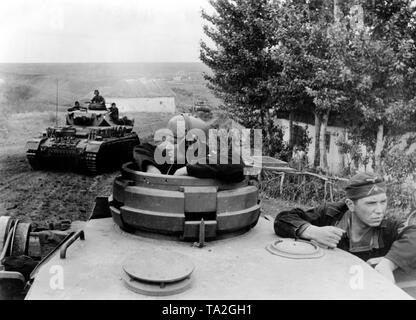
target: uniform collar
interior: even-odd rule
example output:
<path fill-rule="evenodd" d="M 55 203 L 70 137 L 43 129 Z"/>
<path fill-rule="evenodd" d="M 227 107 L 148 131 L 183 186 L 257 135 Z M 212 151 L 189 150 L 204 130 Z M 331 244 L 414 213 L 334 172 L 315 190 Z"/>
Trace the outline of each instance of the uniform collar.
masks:
<path fill-rule="evenodd" d="M 387 218 L 384 218 L 379 226 L 375 228 L 379 228 L 383 229 L 387 228 Z"/>
<path fill-rule="evenodd" d="M 351 233 L 352 217 L 352 213 L 348 210 L 338 222 L 335 226 L 342 229 L 346 231 L 343 237 L 349 240 L 349 252 L 358 252 L 369 251 L 374 249 L 378 249 L 384 247 L 384 244 L 380 236 L 381 229 L 387 228 L 387 220 L 383 219 L 382 223 L 377 227 L 370 228 L 360 241 L 356 242 L 352 241 Z"/>

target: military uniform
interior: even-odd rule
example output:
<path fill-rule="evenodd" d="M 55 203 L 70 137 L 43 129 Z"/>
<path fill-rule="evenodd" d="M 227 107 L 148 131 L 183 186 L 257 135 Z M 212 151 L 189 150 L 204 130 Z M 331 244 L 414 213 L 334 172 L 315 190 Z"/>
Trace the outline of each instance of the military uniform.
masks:
<path fill-rule="evenodd" d="M 406 221 L 395 217 L 384 217 L 380 225 L 376 227 L 370 227 L 357 243 L 352 240 L 352 232 L 351 234 L 353 214 L 348 208 L 345 202 L 341 202 L 327 203 L 307 210 L 303 210 L 299 208 L 279 213 L 276 217 L 274 223 L 274 229 L 276 234 L 283 237 L 299 238 L 303 231 L 311 225 L 320 227 L 329 226 L 334 226 L 344 230 L 345 232 L 338 243 L 337 247 L 353 254 L 364 260 L 383 256 L 393 262 L 402 269 L 409 271 L 416 268 L 416 225 L 412 224 L 409 225 Z M 358 179 L 352 181 L 346 189 L 348 199 L 355 200 L 381 193 L 385 193 L 385 186 L 383 182 L 379 181 L 369 181 L 364 174 L 358 175 Z"/>
<path fill-rule="evenodd" d="M 68 112 L 72 112 L 77 111 L 81 109 L 81 107 L 78 102 L 75 102 L 75 105 L 72 107 L 67 109 Z"/>
<path fill-rule="evenodd" d="M 91 101 L 91 103 L 103 105 L 105 105 L 105 100 L 101 95 L 97 95 L 93 97 Z"/>
<path fill-rule="evenodd" d="M 68 112 L 72 112 L 77 111 L 81 109 L 79 106 L 75 106 L 67 109 Z"/>
<path fill-rule="evenodd" d="M 189 176 L 200 178 L 211 178 L 221 180 L 225 182 L 232 183 L 239 182 L 244 180 L 244 168 L 242 160 L 239 164 L 232 164 L 232 156 L 229 151 L 228 164 L 209 164 L 209 157 L 214 156 L 209 151 L 207 147 L 207 158 L 205 164 L 198 163 L 194 164 L 180 164 L 176 163 L 170 164 L 168 163 L 158 164 L 154 158 L 156 146 L 148 143 L 144 143 L 134 148 L 134 156 L 135 162 L 140 171 L 146 171 L 147 165 L 152 165 L 159 169 L 162 174 L 172 175 L 180 168 L 186 166 L 187 171 Z"/>
<path fill-rule="evenodd" d="M 167 128 L 173 136 L 173 140 L 176 147 L 181 146 L 184 151 L 189 151 L 188 146 L 198 144 L 198 152 L 195 156 L 206 157 L 195 161 L 191 164 L 183 160 L 184 164 L 176 163 L 164 163 L 160 164 L 155 159 L 155 154 L 156 146 L 146 143 L 140 145 L 135 147 L 133 155 L 139 170 L 146 171 L 148 165 L 152 165 L 157 168 L 163 174 L 173 175 L 179 169 L 186 166 L 188 176 L 200 178 L 209 178 L 221 180 L 228 183 L 234 183 L 244 180 L 244 164 L 241 158 L 236 159 L 232 149 L 232 145 L 228 143 L 228 153 L 222 154 L 218 154 L 208 148 L 207 144 L 197 140 L 191 142 L 185 139 L 187 133 L 194 129 L 202 130 L 206 136 L 208 132 L 208 127 L 204 121 L 186 114 L 182 114 L 173 117 L 169 120 Z"/>
<path fill-rule="evenodd" d="M 110 113 L 110 117 L 113 122 L 117 124 L 119 124 L 119 111 L 117 107 L 115 106 L 111 106 L 109 109 Z"/>

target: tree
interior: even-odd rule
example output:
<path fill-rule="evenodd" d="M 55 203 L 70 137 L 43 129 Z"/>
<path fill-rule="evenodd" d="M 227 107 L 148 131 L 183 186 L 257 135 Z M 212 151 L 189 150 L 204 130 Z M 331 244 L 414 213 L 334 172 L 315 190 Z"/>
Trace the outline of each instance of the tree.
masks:
<path fill-rule="evenodd" d="M 371 3 L 367 1 L 363 3 L 365 15 L 365 25 L 351 42 L 348 53 L 349 65 L 354 75 L 354 85 L 351 89 L 354 97 L 354 103 L 360 111 L 362 118 L 354 129 L 356 134 L 360 135 L 363 142 L 374 150 L 376 170 L 381 171 L 382 152 L 386 135 L 409 128 L 413 125 L 416 117 L 416 60 L 415 56 L 416 50 L 415 42 L 416 38 L 415 9 L 411 1 L 399 0 L 391 0 Z"/>
<path fill-rule="evenodd" d="M 279 88 L 280 92 L 287 92 L 286 96 L 293 94 L 299 99 L 304 91 L 313 99 L 313 111 L 315 115 L 316 139 L 315 151 L 320 150 L 319 155 L 315 152 L 315 165 L 326 166 L 324 143 L 327 122 L 330 114 L 342 114 L 345 125 L 373 150 L 380 168 L 381 154 L 385 134 L 395 130 L 414 126 L 415 112 L 415 56 L 416 33 L 414 11 L 410 1 L 394 0 L 377 2 L 365 1 L 364 10 L 354 1 L 335 1 L 331 2 L 291 0 L 279 4 L 278 25 L 277 31 L 280 43 L 276 55 L 283 62 L 284 70 L 280 78 L 280 82 L 291 84 Z"/>
<path fill-rule="evenodd" d="M 205 75 L 210 87 L 224 102 L 230 113 L 248 127 L 264 129 L 266 150 L 270 151 L 276 127 L 273 121 L 273 111 L 282 110 L 288 111 L 292 120 L 294 112 L 311 111 L 315 116 L 316 137 L 315 142 L 315 165 L 326 168 L 325 135 L 329 117 L 335 114 L 342 115 L 344 125 L 358 138 L 373 150 L 380 168 L 384 138 L 386 134 L 414 126 L 416 118 L 416 45 L 415 8 L 410 0 L 388 0 L 384 1 L 362 0 L 329 1 L 319 0 L 288 0 L 284 1 L 252 0 L 211 0 L 216 13 L 209 15 L 204 12 L 203 17 L 210 25 L 204 26 L 204 32 L 216 45 L 212 48 L 201 42 L 201 60 L 212 69 L 214 75 Z"/>
<path fill-rule="evenodd" d="M 278 43 L 275 47 L 271 49 L 273 58 L 282 68 L 280 72 L 270 79 L 270 88 L 272 96 L 275 97 L 275 109 L 289 112 L 289 127 L 290 145 L 293 146 L 293 117 L 295 113 L 309 111 L 314 108 L 313 99 L 306 93 L 305 88 L 313 74 L 314 70 L 308 49 L 310 45 L 310 32 L 311 28 L 310 17 L 307 4 L 300 2 L 296 4 L 287 2 L 285 3 L 276 3 L 274 9 L 273 26 Z M 315 150 L 320 151 L 317 147 Z"/>
<path fill-rule="evenodd" d="M 346 43 L 351 32 L 345 28 L 345 24 L 335 23 L 335 15 L 339 21 L 340 14 L 332 4 L 325 1 L 298 1 L 291 0 L 276 5 L 275 28 L 279 44 L 274 51 L 274 57 L 284 66 L 282 72 L 275 79 L 274 87 L 279 89 L 275 94 L 279 96 L 280 105 L 292 112 L 304 112 L 307 108 L 315 114 L 315 166 L 326 167 L 325 135 L 330 113 L 334 111 L 347 111 L 350 107 L 346 94 L 349 77 L 349 71 L 345 66 L 345 62 L 343 58 Z"/>
<path fill-rule="evenodd" d="M 210 3 L 216 11 L 212 16 L 203 11 L 202 16 L 209 24 L 204 26 L 204 33 L 215 43 L 215 48 L 210 48 L 205 42 L 201 42 L 200 59 L 213 71 L 213 75 L 205 74 L 205 78 L 216 95 L 223 100 L 228 112 L 247 127 L 264 129 L 265 136 L 264 145 L 269 154 L 274 150 L 270 148 L 276 126 L 272 118 L 272 110 L 274 103 L 274 98 L 270 91 L 269 81 L 281 69 L 281 65 L 272 58 L 270 48 L 276 45 L 276 38 L 271 27 L 272 19 L 271 3 L 267 0 L 210 0 Z"/>

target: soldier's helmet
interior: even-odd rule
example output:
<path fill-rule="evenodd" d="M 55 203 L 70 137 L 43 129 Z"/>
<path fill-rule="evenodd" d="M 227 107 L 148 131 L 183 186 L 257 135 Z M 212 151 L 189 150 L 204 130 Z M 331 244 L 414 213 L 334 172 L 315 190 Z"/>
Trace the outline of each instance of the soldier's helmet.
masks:
<path fill-rule="evenodd" d="M 174 140 L 177 144 L 178 143 L 184 140 L 188 132 L 193 129 L 197 129 L 202 130 L 203 133 L 206 134 L 208 133 L 208 125 L 202 120 L 193 116 L 185 114 L 181 114 L 173 117 L 169 120 L 167 128 L 172 131 Z"/>
<path fill-rule="evenodd" d="M 171 118 L 168 123 L 167 127 L 168 131 L 165 137 L 158 146 L 166 151 L 172 161 L 185 161 L 185 152 L 189 146 L 197 142 L 198 141 L 206 144 L 208 129 L 208 125 L 202 120 L 187 114 L 181 114 Z M 191 136 L 187 133 L 191 132 Z M 200 129 L 198 130 L 192 130 L 194 129 Z"/>

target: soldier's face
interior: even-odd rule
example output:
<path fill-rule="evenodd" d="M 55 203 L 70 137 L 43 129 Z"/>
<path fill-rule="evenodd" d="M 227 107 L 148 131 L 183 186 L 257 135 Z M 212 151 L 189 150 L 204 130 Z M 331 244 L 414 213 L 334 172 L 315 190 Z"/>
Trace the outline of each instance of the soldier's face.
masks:
<path fill-rule="evenodd" d="M 361 222 L 366 225 L 372 227 L 376 227 L 380 225 L 385 215 L 386 210 L 387 206 L 387 197 L 385 193 L 379 194 L 367 197 L 354 201 L 352 211 Z"/>

